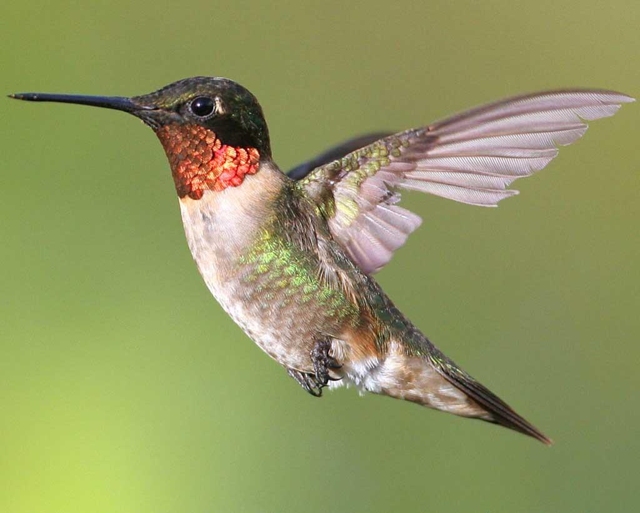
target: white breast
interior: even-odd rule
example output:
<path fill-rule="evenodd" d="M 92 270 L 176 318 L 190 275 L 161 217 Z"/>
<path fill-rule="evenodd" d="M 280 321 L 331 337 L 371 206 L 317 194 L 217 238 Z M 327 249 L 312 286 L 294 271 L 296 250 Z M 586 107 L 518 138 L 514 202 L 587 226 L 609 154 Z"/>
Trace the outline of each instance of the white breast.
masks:
<path fill-rule="evenodd" d="M 255 301 L 255 291 L 247 287 L 246 274 L 251 271 L 241 264 L 242 257 L 246 255 L 258 237 L 265 221 L 269 219 L 273 200 L 280 192 L 284 178 L 276 168 L 263 167 L 257 174 L 248 176 L 242 186 L 229 188 L 219 192 L 207 191 L 199 201 L 187 197 L 179 199 L 184 228 L 189 247 L 199 270 L 208 288 L 229 316 L 268 354 L 282 364 L 289 367 L 300 368 L 302 353 L 308 360 L 308 352 L 298 353 L 292 350 L 282 332 L 283 324 L 292 324 L 296 318 L 287 319 L 281 310 L 278 301 Z"/>

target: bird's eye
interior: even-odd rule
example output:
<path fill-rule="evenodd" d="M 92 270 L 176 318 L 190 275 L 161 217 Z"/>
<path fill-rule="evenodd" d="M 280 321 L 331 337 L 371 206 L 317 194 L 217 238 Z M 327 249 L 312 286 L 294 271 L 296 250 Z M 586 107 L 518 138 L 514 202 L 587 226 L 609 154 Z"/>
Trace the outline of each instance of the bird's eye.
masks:
<path fill-rule="evenodd" d="M 205 117 L 209 116 L 214 112 L 215 108 L 215 103 L 213 99 L 208 97 L 196 97 L 190 104 L 190 109 L 193 113 L 195 115 L 199 117 Z"/>

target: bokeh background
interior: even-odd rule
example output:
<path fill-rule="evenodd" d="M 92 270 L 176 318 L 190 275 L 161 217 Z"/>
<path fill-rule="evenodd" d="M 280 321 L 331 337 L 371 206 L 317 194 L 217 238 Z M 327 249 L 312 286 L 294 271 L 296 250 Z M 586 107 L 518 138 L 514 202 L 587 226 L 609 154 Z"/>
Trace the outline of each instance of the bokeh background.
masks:
<path fill-rule="evenodd" d="M 212 299 L 200 279 L 186 247 L 168 165 L 153 132 L 119 112 L 51 104 L 27 104 L 0 98 L 0 195 L 0 511 L 8 513 L 109 512 L 387 512 L 391 511 L 486 512 L 628 512 L 638 508 L 640 319 L 639 104 L 626 105 L 615 118 L 595 122 L 583 140 L 566 150 L 544 171 L 518 185 L 521 196 L 485 210 L 409 193 L 404 201 L 426 221 L 378 278 L 393 299 L 441 348 L 557 441 L 551 448 L 498 427 L 434 412 L 409 404 L 344 389 L 313 400 L 247 339 Z M 366 131 L 419 126 L 468 107 L 516 93 L 569 86 L 605 87 L 640 96 L 640 1 L 441 2 L 216 2 L 47 2 L 37 0 L 3 4 L 0 35 L 0 92 L 37 91 L 124 95 L 145 93 L 192 74 L 229 76 L 258 95 L 269 119 L 275 158 L 286 169 L 341 139 Z"/>

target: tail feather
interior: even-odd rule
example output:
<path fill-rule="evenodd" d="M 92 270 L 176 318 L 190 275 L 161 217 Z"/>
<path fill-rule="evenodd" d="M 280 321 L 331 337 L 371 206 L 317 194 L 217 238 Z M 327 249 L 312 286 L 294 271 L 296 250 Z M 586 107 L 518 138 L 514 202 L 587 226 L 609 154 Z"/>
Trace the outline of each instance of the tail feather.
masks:
<path fill-rule="evenodd" d="M 511 429 L 532 437 L 547 445 L 551 445 L 553 441 L 538 429 L 518 414 L 507 404 L 488 389 L 468 375 L 438 350 L 434 348 L 435 352 L 430 355 L 429 359 L 437 371 L 448 381 L 466 394 L 481 407 L 487 411 L 488 416 L 479 418 Z"/>
<path fill-rule="evenodd" d="M 365 390 L 413 402 L 442 411 L 469 418 L 476 418 L 500 425 L 532 437 L 550 446 L 552 441 L 494 394 L 467 374 L 437 348 L 417 330 L 412 330 L 410 335 L 401 343 L 395 339 L 389 342 L 385 356 L 382 360 L 374 359 L 367 366 L 361 361 L 359 365 L 347 364 L 342 369 L 351 380 Z M 411 343 L 407 345 L 407 338 Z"/>

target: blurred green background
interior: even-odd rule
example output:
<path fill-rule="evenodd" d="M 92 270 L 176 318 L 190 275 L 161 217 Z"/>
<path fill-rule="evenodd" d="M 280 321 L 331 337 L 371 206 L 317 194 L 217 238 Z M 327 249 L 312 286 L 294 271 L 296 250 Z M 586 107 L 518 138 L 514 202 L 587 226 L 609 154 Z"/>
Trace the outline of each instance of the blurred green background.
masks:
<path fill-rule="evenodd" d="M 626 105 L 616 117 L 595 122 L 585 137 L 535 177 L 517 184 L 522 194 L 494 209 L 479 209 L 417 194 L 405 194 L 405 203 L 426 221 L 378 278 L 397 305 L 446 352 L 556 441 L 552 449 L 501 428 L 430 411 L 408 403 L 341 390 L 316 401 L 305 393 L 240 331 L 210 297 L 194 266 L 184 240 L 175 194 L 163 151 L 150 130 L 120 112 L 50 104 L 33 105 L 0 98 L 2 166 L 0 213 L 0 509 L 3 513 L 114 512 L 387 512 L 391 511 L 486 512 L 629 512 L 638 506 L 640 321 L 638 104 Z M 178 2 L 8 2 L 2 8 L 0 92 L 36 91 L 124 95 L 142 94 L 189 75 L 221 75 L 240 81 L 260 98 L 270 125 L 275 158 L 285 169 L 346 137 L 371 130 L 402 129 L 425 124 L 465 108 L 516 93 L 568 86 L 605 87 L 640 96 L 640 1 L 434 2 Z"/>

